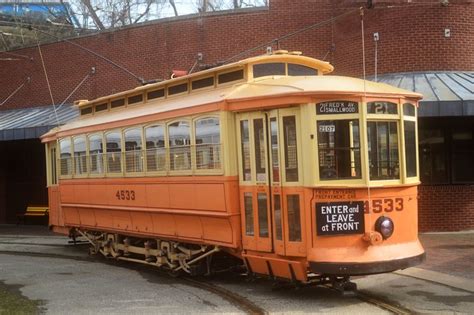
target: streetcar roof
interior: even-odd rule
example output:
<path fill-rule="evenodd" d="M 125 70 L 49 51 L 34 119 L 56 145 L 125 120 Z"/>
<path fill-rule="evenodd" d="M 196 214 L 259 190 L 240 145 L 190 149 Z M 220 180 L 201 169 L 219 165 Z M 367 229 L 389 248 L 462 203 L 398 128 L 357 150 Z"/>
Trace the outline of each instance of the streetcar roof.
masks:
<path fill-rule="evenodd" d="M 274 54 L 270 55 L 263 55 L 249 58 L 232 63 L 227 64 L 200 71 L 155 83 L 143 85 L 130 90 L 123 91 L 115 94 L 105 96 L 92 100 L 79 100 L 75 102 L 75 105 L 81 108 L 89 106 L 89 105 L 102 103 L 109 100 L 132 95 L 139 93 L 158 89 L 170 86 L 178 85 L 189 81 L 195 79 L 209 76 L 213 74 L 222 74 L 235 69 L 243 69 L 248 65 L 271 63 L 292 63 L 305 66 L 319 71 L 320 74 L 326 74 L 331 73 L 335 68 L 328 62 L 300 55 L 300 52 L 295 52 L 289 53 L 286 51 L 278 51 Z"/>
<path fill-rule="evenodd" d="M 319 99 L 338 97 L 338 98 L 363 96 L 383 98 L 398 97 L 405 97 L 416 101 L 422 98 L 421 94 L 398 88 L 382 83 L 378 83 L 355 78 L 339 76 L 272 76 L 257 79 L 251 82 L 245 82 L 221 88 L 207 90 L 160 100 L 151 100 L 146 103 L 116 110 L 112 110 L 103 115 L 84 117 L 60 127 L 55 128 L 41 138 L 54 137 L 55 133 L 97 126 L 114 123 L 108 129 L 125 125 L 134 125 L 134 119 L 185 110 L 184 115 L 188 115 L 201 106 L 211 106 L 215 111 L 226 107 L 221 106 L 240 104 L 250 100 L 284 97 L 289 97 L 288 104 L 296 104 L 290 98 L 302 96 Z M 164 119 L 182 116 L 178 113 Z M 248 111 L 258 109 L 247 108 Z"/>

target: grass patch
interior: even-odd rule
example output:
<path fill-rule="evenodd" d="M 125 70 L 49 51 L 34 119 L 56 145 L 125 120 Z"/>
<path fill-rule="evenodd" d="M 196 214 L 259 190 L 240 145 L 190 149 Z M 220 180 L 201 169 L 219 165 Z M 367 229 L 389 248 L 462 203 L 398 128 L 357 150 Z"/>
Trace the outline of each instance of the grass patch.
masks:
<path fill-rule="evenodd" d="M 29 314 L 41 314 L 40 301 L 32 301 L 20 294 L 19 286 L 10 285 L 6 285 L 0 282 L 0 315 L 4 315 Z"/>

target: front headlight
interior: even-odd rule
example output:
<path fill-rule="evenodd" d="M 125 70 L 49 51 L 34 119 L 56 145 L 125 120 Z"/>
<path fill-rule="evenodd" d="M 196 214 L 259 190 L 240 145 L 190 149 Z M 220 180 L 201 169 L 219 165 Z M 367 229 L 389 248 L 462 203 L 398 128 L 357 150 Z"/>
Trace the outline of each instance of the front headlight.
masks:
<path fill-rule="evenodd" d="M 382 216 L 380 217 L 379 217 L 375 223 L 375 230 L 381 234 L 383 238 L 383 239 L 387 239 L 393 234 L 394 230 L 394 224 L 392 220 L 388 217 Z"/>

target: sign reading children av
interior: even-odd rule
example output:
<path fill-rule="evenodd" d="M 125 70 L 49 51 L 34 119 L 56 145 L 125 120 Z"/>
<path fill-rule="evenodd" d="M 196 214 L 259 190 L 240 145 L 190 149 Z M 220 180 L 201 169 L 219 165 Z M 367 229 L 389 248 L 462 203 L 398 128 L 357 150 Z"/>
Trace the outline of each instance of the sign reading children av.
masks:
<path fill-rule="evenodd" d="M 327 235 L 350 234 L 360 234 L 364 233 L 364 204 L 361 200 L 356 202 L 340 202 L 320 203 L 316 203 L 317 235 Z"/>

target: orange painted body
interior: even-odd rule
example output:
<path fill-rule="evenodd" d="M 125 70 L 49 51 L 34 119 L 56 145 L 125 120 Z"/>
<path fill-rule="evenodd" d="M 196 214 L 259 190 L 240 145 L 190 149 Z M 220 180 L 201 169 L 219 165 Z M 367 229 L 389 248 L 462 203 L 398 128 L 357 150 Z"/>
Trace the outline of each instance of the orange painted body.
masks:
<path fill-rule="evenodd" d="M 152 238 L 161 238 L 200 244 L 219 245 L 246 261 L 252 272 L 269 275 L 269 264 L 273 276 L 292 279 L 291 271 L 299 281 L 306 281 L 309 262 L 340 263 L 366 263 L 395 260 L 420 255 L 424 252 L 417 235 L 417 186 L 370 189 L 370 199 L 366 188 L 350 189 L 327 189 L 294 187 L 285 189 L 285 194 L 300 194 L 302 242 L 288 242 L 288 225 L 283 223 L 283 241 L 275 240 L 273 228 L 268 238 L 246 237 L 242 225 L 244 212 L 239 209 L 239 196 L 247 192 L 269 192 L 267 187 L 238 187 L 238 178 L 214 177 L 88 179 L 62 180 L 59 187 L 50 187 L 50 224 L 59 232 L 67 232 L 71 227 Z M 376 219 L 381 215 L 388 216 L 394 221 L 396 228 L 393 236 L 381 244 L 372 245 L 359 234 L 343 236 L 316 236 L 316 221 L 315 202 L 360 201 L 368 202 L 382 199 L 382 207 L 370 207 L 365 209 L 365 232 L 371 232 Z M 136 200 L 121 200 L 115 195 L 122 190 L 134 190 Z M 387 199 L 403 198 L 403 210 L 390 209 Z M 283 222 L 288 222 L 287 210 L 283 209 Z M 273 193 L 281 193 L 281 189 L 274 188 Z"/>
<path fill-rule="evenodd" d="M 140 236 L 174 239 L 194 243 L 216 244 L 232 248 L 239 248 L 241 243 L 240 236 L 240 217 L 237 198 L 238 194 L 238 178 L 212 177 L 191 178 L 187 177 L 159 178 L 82 179 L 60 181 L 59 189 L 50 188 L 50 200 L 60 200 L 60 207 L 53 205 L 50 225 L 74 227 Z M 125 196 L 124 201 L 116 195 L 122 191 L 134 191 L 134 201 Z"/>

